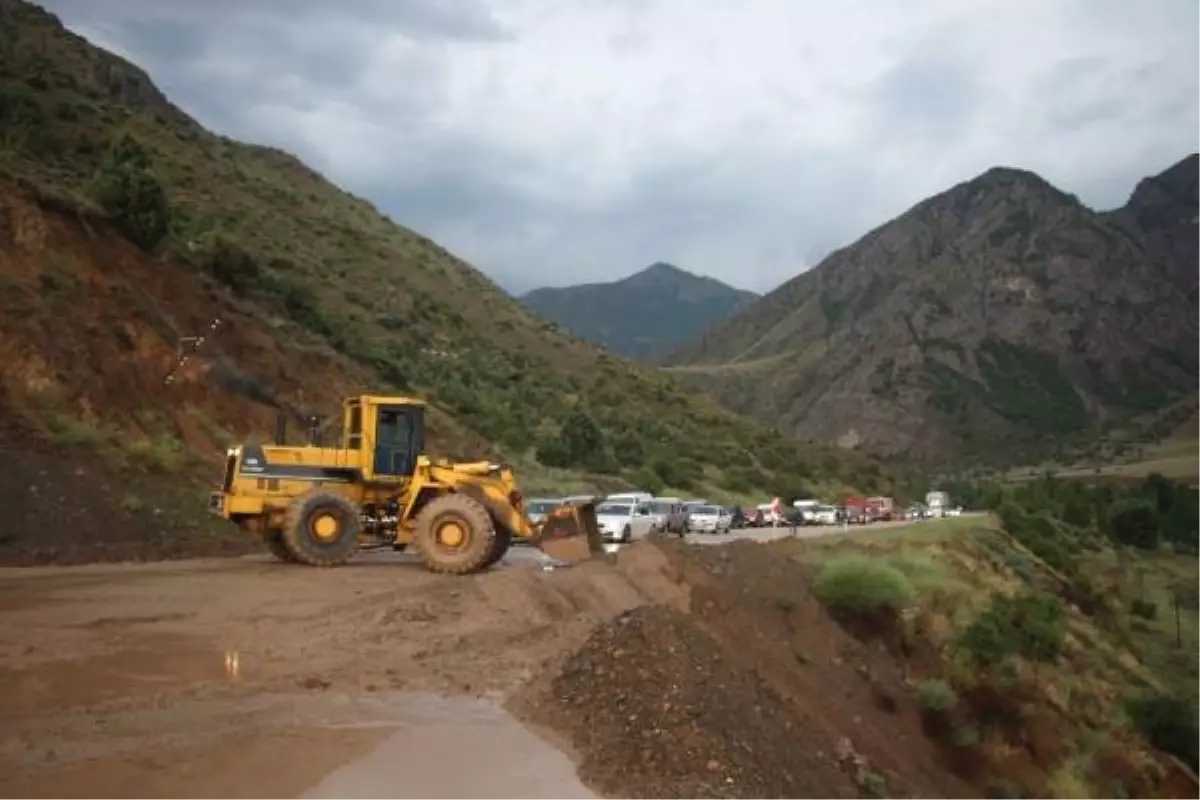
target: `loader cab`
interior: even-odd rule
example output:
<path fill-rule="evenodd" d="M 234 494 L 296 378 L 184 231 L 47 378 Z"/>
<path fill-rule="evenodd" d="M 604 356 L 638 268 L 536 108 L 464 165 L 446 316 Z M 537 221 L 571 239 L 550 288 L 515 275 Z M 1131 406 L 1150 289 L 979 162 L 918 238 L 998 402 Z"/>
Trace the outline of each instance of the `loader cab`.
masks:
<path fill-rule="evenodd" d="M 359 452 L 359 462 L 366 478 L 376 477 L 384 479 L 407 477 L 415 471 L 417 459 L 424 451 L 424 402 L 412 398 L 361 396 L 346 400 L 344 407 L 346 449 Z"/>

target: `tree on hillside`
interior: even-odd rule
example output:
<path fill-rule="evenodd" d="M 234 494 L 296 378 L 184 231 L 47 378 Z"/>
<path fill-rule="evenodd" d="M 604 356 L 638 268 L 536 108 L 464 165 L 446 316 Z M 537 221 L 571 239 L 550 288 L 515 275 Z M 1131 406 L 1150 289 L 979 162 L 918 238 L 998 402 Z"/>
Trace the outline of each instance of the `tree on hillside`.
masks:
<path fill-rule="evenodd" d="M 92 188 L 93 195 L 121 234 L 129 241 L 145 251 L 152 251 L 169 232 L 170 210 L 165 191 L 153 171 L 149 154 L 136 139 L 126 132 L 111 147 L 93 177 Z"/>
<path fill-rule="evenodd" d="M 1157 509 L 1149 502 L 1139 499 L 1131 499 L 1114 508 L 1109 518 L 1109 533 L 1115 541 L 1130 546 L 1148 550 L 1157 547 L 1160 539 L 1161 526 Z"/>

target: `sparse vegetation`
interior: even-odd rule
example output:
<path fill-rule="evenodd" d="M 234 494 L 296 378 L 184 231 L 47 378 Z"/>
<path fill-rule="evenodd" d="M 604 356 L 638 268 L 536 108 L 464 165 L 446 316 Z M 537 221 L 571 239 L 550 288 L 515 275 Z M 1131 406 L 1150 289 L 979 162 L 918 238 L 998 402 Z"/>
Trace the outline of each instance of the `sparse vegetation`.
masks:
<path fill-rule="evenodd" d="M 1173 185 L 1170 202 L 1136 191 L 1126 208 L 1103 213 L 1093 212 L 1031 173 L 997 168 L 952 187 L 832 253 L 824 261 L 713 328 L 668 358 L 671 371 L 735 409 L 814 441 L 839 441 L 904 461 L 919 460 L 939 468 L 1003 467 L 1058 457 L 1104 434 L 1128 433 L 1136 442 L 1160 439 L 1174 426 L 1141 425 L 1146 415 L 1172 417 L 1171 408 L 1196 395 L 1194 259 L 1189 253 L 1196 212 L 1196 155 L 1188 155 L 1143 185 Z M 1145 337 L 1099 347 L 1092 322 L 1098 314 L 1120 330 L 1146 330 Z M 1150 333 L 1143 321 L 1151 317 L 1164 322 Z"/>
<path fill-rule="evenodd" d="M 1153 747 L 1193 764 L 1196 757 L 1196 697 L 1198 630 L 1194 598 L 1198 563 L 1185 544 L 1180 555 L 1166 535 L 1152 551 L 1118 541 L 1108 526 L 1109 510 L 1160 491 L 1173 502 L 1177 489 L 1154 481 L 1113 495 L 1112 487 L 1062 487 L 1046 478 L 1020 487 L 987 484 L 974 487 L 991 507 L 1003 506 L 1022 529 L 1021 535 L 999 528 L 1000 516 L 931 521 L 879 531 L 785 543 L 794 557 L 816 564 L 813 593 L 821 598 L 821 576 L 834 565 L 867 563 L 886 566 L 905 576 L 912 591 L 904 616 L 907 647 L 896 655 L 911 658 L 913 694 L 931 735 L 946 748 L 953 763 L 973 764 L 971 775 L 989 785 L 994 796 L 1149 796 L 1171 766 L 1154 755 Z M 1193 591 L 1180 599 L 1177 625 L 1172 597 L 1185 585 Z M 1030 757 L 1007 751 L 999 742 L 1020 742 Z M 1049 564 L 1037 554 L 1066 555 L 1063 568 Z M 1044 760 L 1044 767 L 1023 762 L 1028 757 Z M 1113 698 L 1128 710 L 1114 714 Z"/>

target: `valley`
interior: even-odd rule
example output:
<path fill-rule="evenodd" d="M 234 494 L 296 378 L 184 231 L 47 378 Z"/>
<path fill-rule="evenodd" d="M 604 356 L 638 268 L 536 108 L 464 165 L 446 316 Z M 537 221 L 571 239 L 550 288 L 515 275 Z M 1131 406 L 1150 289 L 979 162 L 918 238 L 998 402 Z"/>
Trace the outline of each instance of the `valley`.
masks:
<path fill-rule="evenodd" d="M 1028 170 L 995 166 L 920 202 L 761 296 L 661 261 L 614 281 L 543 288 L 518 298 L 452 251 L 275 146 L 237 141 L 198 123 L 133 62 L 84 38 L 28 0 L 0 0 L 0 657 L 0 796 L 529 797 L 1197 797 L 1200 695 L 1197 242 L 1199 157 L 1192 153 L 1130 187 L 1126 203 L 1101 212 Z M 714 533 L 633 534 L 657 518 L 629 501 L 590 560 L 554 561 L 534 546 L 560 497 L 654 494 L 665 522 L 695 500 Z M 722 506 L 811 503 L 903 510 L 932 491 L 945 492 L 955 517 L 721 531 Z M 416 553 L 472 546 L 470 575 L 436 574 Z M 593 203 L 627 179 L 618 170 L 586 188 L 570 164 L 559 179 Z M 403 399 L 341 411 L 343 398 L 380 395 L 425 401 L 419 414 Z M 270 536 L 285 529 L 311 546 L 308 567 Z M 386 519 L 395 540 L 369 549 L 362 526 Z M 767 257 L 736 242 L 734 271 Z M 483 464 L 439 472 L 419 455 Z M 521 235 L 546 236 L 538 220 L 520 220 Z M 715 211 L 688 224 L 727 224 Z M 227 450 L 276 442 L 292 449 Z M 517 485 L 492 480 L 511 465 Z"/>

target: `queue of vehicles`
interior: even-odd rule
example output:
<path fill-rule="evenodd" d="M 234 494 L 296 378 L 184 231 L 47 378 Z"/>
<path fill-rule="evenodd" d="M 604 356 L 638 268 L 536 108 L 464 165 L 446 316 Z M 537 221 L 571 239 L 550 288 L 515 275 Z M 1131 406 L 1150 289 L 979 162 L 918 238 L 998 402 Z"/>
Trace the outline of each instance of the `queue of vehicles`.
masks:
<path fill-rule="evenodd" d="M 949 497 L 943 492 L 929 492 L 924 503 L 915 503 L 904 508 L 897 507 L 891 497 L 846 497 L 838 506 L 813 499 L 794 500 L 790 507 L 782 507 L 778 500 L 753 507 L 726 507 L 701 498 L 657 497 L 647 492 L 627 492 L 600 497 L 596 507 L 597 522 L 603 540 L 613 543 L 627 543 L 656 531 L 682 535 L 690 532 L 719 535 L 735 529 L 772 526 L 867 524 L 887 520 L 911 521 L 933 517 L 956 516 L 962 508 L 949 506 Z M 536 525 L 553 508 L 565 502 L 598 500 L 594 495 L 557 498 L 540 497 L 527 500 L 527 512 Z"/>

